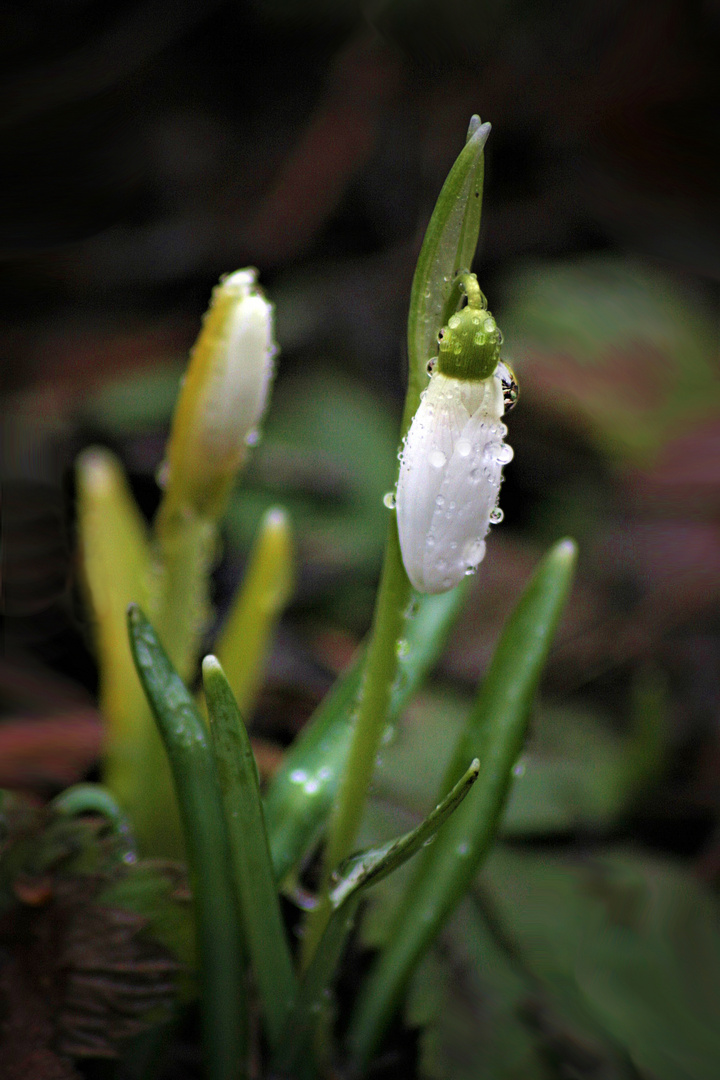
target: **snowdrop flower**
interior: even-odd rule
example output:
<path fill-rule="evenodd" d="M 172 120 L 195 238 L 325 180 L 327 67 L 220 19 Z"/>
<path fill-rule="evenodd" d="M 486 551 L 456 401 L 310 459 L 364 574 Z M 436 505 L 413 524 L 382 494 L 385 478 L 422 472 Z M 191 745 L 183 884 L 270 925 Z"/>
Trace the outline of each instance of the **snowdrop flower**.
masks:
<path fill-rule="evenodd" d="M 498 501 L 503 465 L 512 460 L 513 450 L 502 440 L 508 431 L 501 419 L 517 398 L 517 385 L 508 366 L 499 362 L 501 334 L 478 289 L 465 308 L 453 316 L 439 335 L 439 354 L 427 387 L 404 442 L 396 495 L 396 503 L 400 545 L 404 564 L 412 585 L 422 593 L 440 593 L 457 585 L 465 574 L 473 573 L 485 555 L 485 538 L 490 524 L 503 520 Z"/>
<path fill-rule="evenodd" d="M 273 308 L 256 284 L 257 270 L 249 268 L 228 275 L 216 286 L 198 338 L 192 351 L 188 371 L 174 416 L 165 469 L 167 492 L 174 506 L 184 507 L 198 514 L 213 517 L 219 513 L 249 446 L 258 441 L 258 426 L 265 409 L 274 372 L 274 358 L 278 350 L 273 340 Z"/>

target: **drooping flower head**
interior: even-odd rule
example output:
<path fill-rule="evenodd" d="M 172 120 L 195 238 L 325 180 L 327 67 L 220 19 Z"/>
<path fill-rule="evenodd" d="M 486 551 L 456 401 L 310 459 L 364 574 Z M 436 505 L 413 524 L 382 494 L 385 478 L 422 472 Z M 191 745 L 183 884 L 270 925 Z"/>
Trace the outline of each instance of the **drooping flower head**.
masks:
<path fill-rule="evenodd" d="M 468 305 L 452 316 L 438 336 L 439 352 L 427 387 L 403 444 L 396 498 L 399 538 L 405 568 L 414 587 L 424 593 L 440 593 L 456 586 L 465 574 L 473 573 L 485 554 L 485 537 L 491 523 L 503 520 L 498 501 L 503 466 L 513 458 L 513 450 L 503 440 L 508 431 L 501 419 L 517 398 L 517 385 L 509 368 L 499 360 L 502 337 L 473 276 L 469 276 Z"/>

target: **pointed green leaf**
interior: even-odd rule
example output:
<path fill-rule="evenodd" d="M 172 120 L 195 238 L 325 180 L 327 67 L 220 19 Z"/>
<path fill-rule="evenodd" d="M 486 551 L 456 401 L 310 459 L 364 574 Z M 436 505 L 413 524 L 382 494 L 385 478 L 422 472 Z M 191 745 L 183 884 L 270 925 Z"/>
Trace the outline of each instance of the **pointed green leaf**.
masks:
<path fill-rule="evenodd" d="M 558 543 L 541 562 L 506 626 L 472 712 L 461 737 L 443 785 L 445 791 L 459 773 L 462 761 L 475 754 L 481 760 L 481 774 L 473 794 L 435 844 L 426 852 L 402 900 L 387 944 L 364 986 L 349 1032 L 349 1047 L 356 1064 L 364 1068 L 380 1040 L 416 964 L 466 890 L 494 839 L 512 777 L 512 770 L 524 740 L 533 697 L 572 580 L 577 550 L 572 540 Z"/>
<path fill-rule="evenodd" d="M 251 716 L 264 675 L 267 657 L 279 619 L 292 593 L 294 574 L 293 547 L 289 519 L 283 508 L 274 507 L 266 512 L 261 521 L 243 582 L 236 595 L 218 640 L 216 651 L 242 715 Z"/>
<path fill-rule="evenodd" d="M 271 1048 L 277 1048 L 285 1031 L 288 1015 L 296 994 L 296 984 L 269 851 L 258 782 L 257 769 L 248 735 L 228 681 L 218 660 L 212 655 L 203 660 L 203 680 L 223 801 L 236 895 L 242 912 L 244 927 Z"/>
<path fill-rule="evenodd" d="M 281 1067 L 292 1068 L 307 1051 L 307 1042 L 322 1010 L 327 991 L 340 959 L 348 933 L 352 927 L 357 906 L 364 890 L 381 881 L 404 863 L 433 839 L 440 828 L 461 803 L 477 779 L 481 763 L 476 759 L 441 802 L 421 824 L 410 832 L 378 848 L 365 851 L 347 859 L 334 876 L 329 896 L 332 914 L 299 988 L 296 1005 L 289 1023 L 286 1041 L 279 1059 Z"/>
<path fill-rule="evenodd" d="M 207 1075 L 212 1080 L 235 1080 L 244 1075 L 247 1040 L 247 1019 L 238 914 L 231 885 L 228 849 L 218 780 L 212 748 L 206 728 L 189 692 L 168 659 L 153 628 L 137 606 L 131 605 L 128 612 L 130 640 L 136 667 L 154 713 L 171 766 L 184 830 L 195 911 Z"/>
<path fill-rule="evenodd" d="M 444 313 L 457 275 L 464 270 L 470 270 L 479 234 L 484 170 L 484 147 L 491 129 L 489 123 L 482 124 L 475 115 L 470 122 L 467 142 L 452 168 L 441 191 L 426 232 L 413 279 L 408 322 L 408 355 L 409 363 L 408 390 L 403 421 L 403 432 L 407 428 L 418 406 L 420 394 L 427 382 L 426 367 L 428 360 L 437 353 L 437 335 L 443 324 Z"/>

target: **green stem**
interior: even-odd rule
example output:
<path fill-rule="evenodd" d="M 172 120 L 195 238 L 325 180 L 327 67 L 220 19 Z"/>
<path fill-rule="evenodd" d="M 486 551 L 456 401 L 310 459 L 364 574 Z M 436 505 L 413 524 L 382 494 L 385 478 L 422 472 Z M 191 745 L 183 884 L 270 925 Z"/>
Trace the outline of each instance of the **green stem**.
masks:
<path fill-rule="evenodd" d="M 208 583 L 217 542 L 217 526 L 214 520 L 200 516 L 188 509 L 183 510 L 169 506 L 163 501 L 156 521 L 155 530 L 158 555 L 157 587 L 152 608 L 153 623 L 170 660 L 182 679 L 186 681 L 193 677 L 198 647 L 209 617 L 209 588 Z"/>
<path fill-rule="evenodd" d="M 389 712 L 393 685 L 398 668 L 398 642 L 402 636 L 411 590 L 400 552 L 396 519 L 394 514 L 389 527 L 385 558 L 366 661 L 357 719 L 334 814 L 331 818 L 328 841 L 325 853 L 320 904 L 309 916 L 303 941 L 303 961 L 308 963 L 327 924 L 330 914 L 327 892 L 331 875 L 343 859 L 349 855 L 356 839 L 367 798 L 368 790 Z"/>

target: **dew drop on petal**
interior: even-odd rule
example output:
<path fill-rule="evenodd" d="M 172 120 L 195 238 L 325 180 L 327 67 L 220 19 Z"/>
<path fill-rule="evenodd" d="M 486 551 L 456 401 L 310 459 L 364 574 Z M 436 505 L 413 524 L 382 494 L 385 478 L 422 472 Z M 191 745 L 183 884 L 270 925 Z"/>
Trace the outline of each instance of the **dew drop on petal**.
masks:
<path fill-rule="evenodd" d="M 438 495 L 435 500 L 436 504 L 438 507 L 442 507 L 445 503 L 445 499 L 443 495 Z"/>
<path fill-rule="evenodd" d="M 470 455 L 472 448 L 470 441 L 464 438 L 460 438 L 456 444 L 456 450 L 459 456 L 466 457 Z"/>
<path fill-rule="evenodd" d="M 504 513 L 500 507 L 494 507 L 489 516 L 489 521 L 493 524 L 498 524 L 502 522 L 504 518 Z"/>
<path fill-rule="evenodd" d="M 484 539 L 475 539 L 467 542 L 463 550 L 463 559 L 473 570 L 484 557 L 486 550 L 486 544 Z"/>
<path fill-rule="evenodd" d="M 513 460 L 514 452 L 510 445 L 503 443 L 499 445 L 499 447 L 495 456 L 496 461 L 502 464 L 506 464 Z"/>
<path fill-rule="evenodd" d="M 389 509 L 394 509 L 396 505 L 396 496 L 394 491 L 388 491 L 383 497 L 383 504 Z"/>
<path fill-rule="evenodd" d="M 446 455 L 440 450 L 432 450 L 428 456 L 429 464 L 434 468 L 441 469 L 446 463 Z"/>

